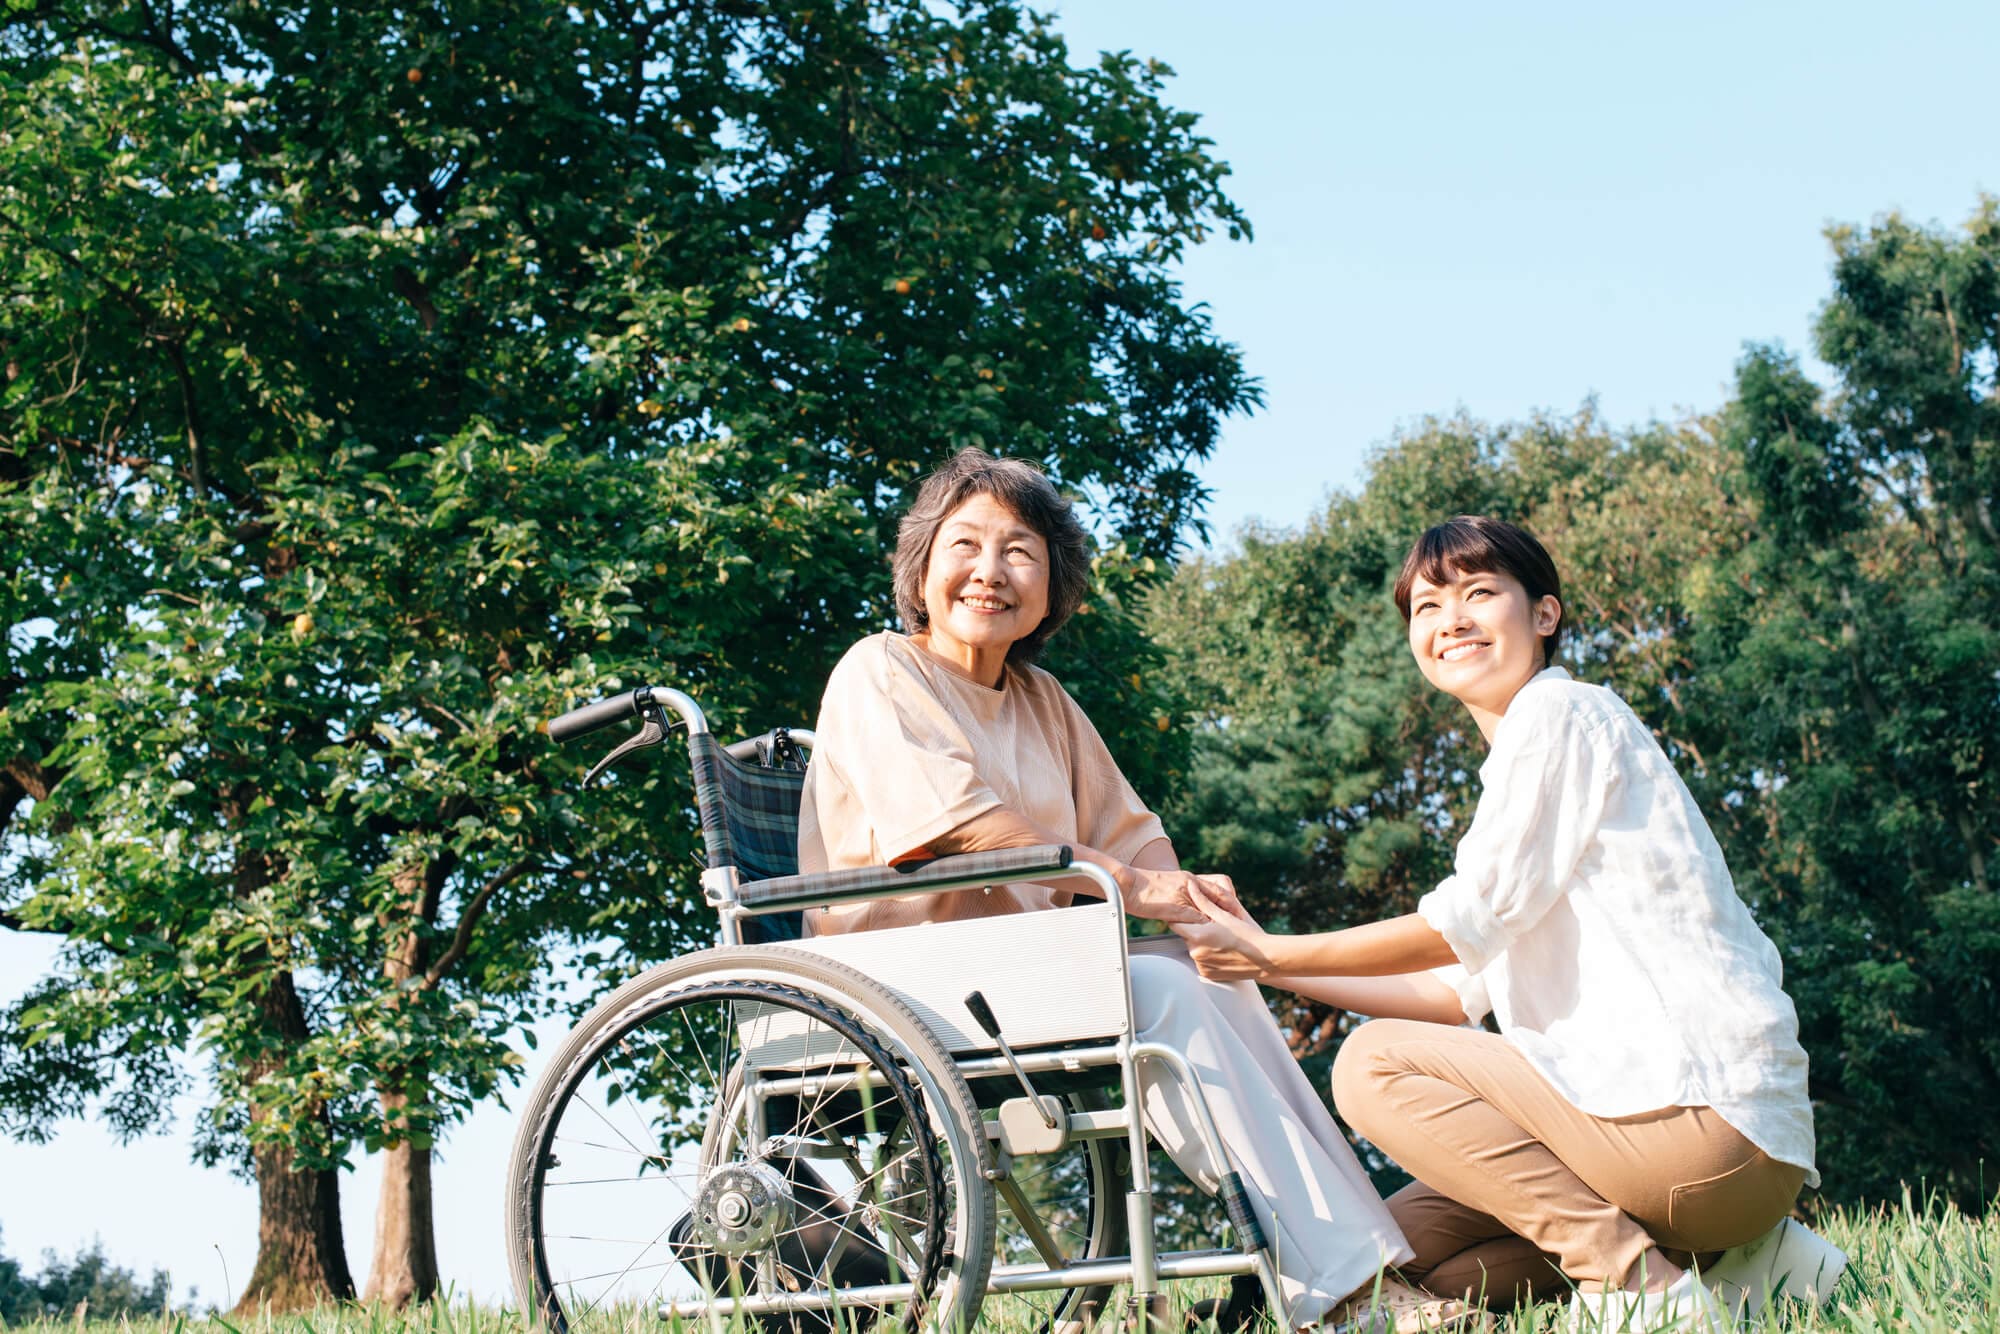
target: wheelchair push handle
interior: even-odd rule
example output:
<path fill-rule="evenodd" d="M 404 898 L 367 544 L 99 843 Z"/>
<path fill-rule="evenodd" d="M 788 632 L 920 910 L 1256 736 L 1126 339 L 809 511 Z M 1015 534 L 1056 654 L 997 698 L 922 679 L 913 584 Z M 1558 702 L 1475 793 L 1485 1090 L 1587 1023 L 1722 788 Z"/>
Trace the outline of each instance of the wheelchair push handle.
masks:
<path fill-rule="evenodd" d="M 547 732 L 553 741 L 565 742 L 639 716 L 641 709 L 640 697 L 643 688 L 594 702 L 568 711 L 547 722 Z"/>
<path fill-rule="evenodd" d="M 584 778 L 585 785 L 628 754 L 662 743 L 673 729 L 684 726 L 691 735 L 707 733 L 707 723 L 699 707 L 685 693 L 669 688 L 642 685 L 627 693 L 600 700 L 563 713 L 547 722 L 545 731 L 559 744 L 635 718 L 642 726 L 597 763 Z"/>

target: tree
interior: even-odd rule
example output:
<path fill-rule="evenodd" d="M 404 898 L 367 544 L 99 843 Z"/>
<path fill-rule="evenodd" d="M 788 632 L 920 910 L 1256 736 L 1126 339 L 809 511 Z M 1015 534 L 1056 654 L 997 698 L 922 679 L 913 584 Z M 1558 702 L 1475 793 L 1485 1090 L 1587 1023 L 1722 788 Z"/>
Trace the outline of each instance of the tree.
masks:
<path fill-rule="evenodd" d="M 2000 204 L 1986 199 L 1961 235 L 1920 228 L 1891 215 L 1868 229 L 1834 229 L 1835 289 L 1818 322 L 1818 351 L 1838 379 L 1826 392 L 1779 348 L 1751 346 L 1722 413 L 1677 427 L 1606 433 L 1591 417 L 1498 428 L 1461 420 L 1429 422 L 1379 451 L 1362 486 L 1297 533 L 1247 532 L 1233 555 L 1184 564 L 1153 600 L 1160 636 L 1206 711 L 1171 829 L 1193 859 L 1236 874 L 1248 904 L 1278 925 L 1317 930 L 1405 911 L 1447 871 L 1450 848 L 1472 809 L 1480 747 L 1453 705 L 1426 689 L 1410 664 L 1387 592 L 1402 552 L 1423 527 L 1460 510 L 1523 521 L 1547 543 L 1564 574 L 1571 670 L 1616 689 L 1653 728 L 1722 842 L 1738 890 L 1780 950 L 1808 1055 L 1826 1201 L 1892 1200 L 1905 1182 L 1926 1182 L 1970 1209 L 1986 1204 L 1985 1164 L 2000 1156 L 1986 1111 L 2000 1095 L 2000 916 L 1991 875 L 2000 817 L 1991 779 L 2000 733 L 1991 687 L 2000 669 L 1994 500 L 2000 468 Z M 1280 1013 L 1308 1062 L 1329 1061 L 1347 1018 L 1283 998 Z"/>
<path fill-rule="evenodd" d="M 8 302 L 0 308 L 0 513 L 10 554 L 0 717 L 1 925 L 63 934 L 62 964 L 11 1016 L 0 1060 L 0 1125 L 39 1134 L 50 1116 L 101 1104 L 128 1130 L 150 1122 L 174 1051 L 199 1042 L 215 1072 L 205 1152 L 253 1170 L 261 1193 L 261 1253 L 242 1303 L 292 1305 L 351 1290 L 337 1219 L 338 1168 L 356 1143 L 388 1154 L 367 1292 L 396 1303 L 436 1288 L 427 1175 L 435 1136 L 510 1077 L 509 1033 L 542 1009 L 552 951 L 603 984 L 710 935 L 688 865 L 695 842 L 686 778 L 665 764 L 577 791 L 578 762 L 535 736 L 536 722 L 568 704 L 654 679 L 692 690 L 724 729 L 810 717 L 829 663 L 854 637 L 889 620 L 883 522 L 925 468 L 966 442 L 1041 458 L 1104 518 L 1108 589 L 1093 614 L 1129 630 L 1130 596 L 1201 514 L 1194 464 L 1256 389 L 1166 274 L 1185 244 L 1215 228 L 1246 231 L 1192 117 L 1162 104 L 1164 68 L 1115 55 L 1079 71 L 1041 17 L 1005 2 L 944 16 L 917 2 L 522 9 L 497 3 L 370 10 L 315 2 L 257 7 L 198 0 L 170 11 L 100 3 L 16 4 L 0 32 L 9 131 L 0 144 Z M 1108 683 L 1091 704 L 1142 773 L 1172 771 L 1171 695 L 1143 676 L 1149 649 L 1082 619 L 1071 649 Z"/>
<path fill-rule="evenodd" d="M 0 1325 L 28 1323 L 89 1313 L 103 1320 L 128 1316 L 162 1316 L 171 1309 L 172 1289 L 169 1274 L 156 1268 L 143 1287 L 132 1270 L 114 1265 L 106 1257 L 101 1241 L 94 1241 L 66 1262 L 51 1251 L 44 1251 L 42 1273 L 37 1277 L 28 1279 L 18 1263 L 0 1251 Z"/>
<path fill-rule="evenodd" d="M 1766 519 L 1756 538 L 1701 604 L 1707 746 L 1741 804 L 1730 854 L 1740 887 L 1776 929 L 1807 1038 L 1827 1194 L 1839 1200 L 1893 1197 L 1900 1182 L 1923 1180 L 1973 1209 L 1985 1204 L 1985 1164 L 2000 1156 L 1986 1109 L 2000 1093 L 1999 913 L 1990 872 L 2000 819 L 1991 777 L 2000 737 L 1990 686 L 2000 666 L 2000 573 L 1992 512 L 1999 477 L 2000 211 L 1986 199 L 1961 235 L 1916 227 L 1893 215 L 1866 229 L 1833 229 L 1835 292 L 1818 320 L 1818 352 L 1839 378 L 1834 392 L 1821 392 L 1779 348 L 1754 347 L 1744 356 L 1725 434 L 1744 459 Z"/>
<path fill-rule="evenodd" d="M 0 1250 L 0 1324 L 24 1322 L 40 1315 L 39 1296 L 34 1287 L 23 1272 L 19 1263 Z"/>

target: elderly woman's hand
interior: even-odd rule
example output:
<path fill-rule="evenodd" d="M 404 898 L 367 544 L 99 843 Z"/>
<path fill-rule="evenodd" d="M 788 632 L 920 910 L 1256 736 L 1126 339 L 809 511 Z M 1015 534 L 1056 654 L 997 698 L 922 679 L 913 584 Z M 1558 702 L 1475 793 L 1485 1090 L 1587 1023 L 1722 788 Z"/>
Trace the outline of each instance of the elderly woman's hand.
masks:
<path fill-rule="evenodd" d="M 1200 875 L 1177 869 L 1153 869 L 1126 867 L 1124 906 L 1130 915 L 1160 920 L 1170 925 L 1204 923 L 1208 917 L 1201 904 L 1204 900 L 1238 916 L 1243 914 L 1230 878 L 1219 875 Z"/>
<path fill-rule="evenodd" d="M 1272 956 L 1273 939 L 1232 898 L 1227 905 L 1202 893 L 1198 885 L 1194 901 L 1204 914 L 1200 923 L 1171 923 L 1171 928 L 1188 944 L 1190 958 L 1204 978 L 1217 981 L 1258 980 L 1284 972 Z"/>

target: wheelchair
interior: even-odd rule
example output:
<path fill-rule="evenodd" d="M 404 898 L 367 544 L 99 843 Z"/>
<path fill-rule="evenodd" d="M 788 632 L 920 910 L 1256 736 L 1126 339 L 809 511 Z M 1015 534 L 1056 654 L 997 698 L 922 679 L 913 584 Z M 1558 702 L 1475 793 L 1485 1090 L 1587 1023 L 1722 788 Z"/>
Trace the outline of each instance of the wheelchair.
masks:
<path fill-rule="evenodd" d="M 781 729 L 723 746 L 690 696 L 668 687 L 642 687 L 551 719 L 547 733 L 560 742 L 635 719 L 640 727 L 589 774 L 685 729 L 706 853 L 700 886 L 719 919 L 719 945 L 654 967 L 604 999 L 560 1044 L 521 1110 L 504 1192 L 510 1276 L 523 1314 L 556 1334 L 606 1318 L 774 1324 L 802 1334 L 900 1324 L 971 1331 L 985 1308 L 1008 1328 L 1074 1334 L 1112 1316 L 1145 1330 L 1165 1322 L 1164 1280 L 1253 1274 L 1271 1311 L 1283 1310 L 1271 1251 L 1182 1053 L 1135 1036 L 1127 931 L 1116 881 L 1059 845 L 944 857 L 918 865 L 797 874 L 796 837 L 810 731 Z M 1147 1065 L 1185 1085 L 1199 1135 L 1218 1173 L 1233 1246 L 1170 1253 L 1159 1249 L 1138 1075 Z M 1102 897 L 1066 909 L 822 937 L 801 936 L 802 912 L 822 905 L 1069 876 L 1090 880 Z"/>

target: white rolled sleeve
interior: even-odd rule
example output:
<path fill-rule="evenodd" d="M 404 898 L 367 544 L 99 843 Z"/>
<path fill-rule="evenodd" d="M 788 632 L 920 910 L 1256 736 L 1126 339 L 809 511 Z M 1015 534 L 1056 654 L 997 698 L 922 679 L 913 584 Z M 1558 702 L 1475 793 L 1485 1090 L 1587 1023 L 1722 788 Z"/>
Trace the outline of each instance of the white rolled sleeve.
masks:
<path fill-rule="evenodd" d="M 1604 747 L 1591 745 L 1590 721 L 1549 693 L 1524 688 L 1497 729 L 1491 754 L 1480 769 L 1483 793 L 1471 825 L 1455 851 L 1454 872 L 1418 902 L 1418 913 L 1443 937 L 1469 975 L 1479 975 L 1517 936 L 1533 927 L 1568 888 L 1581 856 L 1596 834 L 1617 770 L 1603 761 Z"/>

